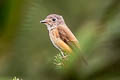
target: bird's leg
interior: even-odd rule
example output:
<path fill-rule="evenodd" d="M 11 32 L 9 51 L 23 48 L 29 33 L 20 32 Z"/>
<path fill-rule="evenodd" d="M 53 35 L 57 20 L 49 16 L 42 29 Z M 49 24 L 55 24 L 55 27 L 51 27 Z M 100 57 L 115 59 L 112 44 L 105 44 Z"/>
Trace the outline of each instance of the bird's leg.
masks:
<path fill-rule="evenodd" d="M 64 59 L 69 55 L 64 55 L 64 52 L 61 51 L 62 57 Z"/>
<path fill-rule="evenodd" d="M 65 56 L 63 52 L 61 50 L 61 54 L 63 58 Z"/>

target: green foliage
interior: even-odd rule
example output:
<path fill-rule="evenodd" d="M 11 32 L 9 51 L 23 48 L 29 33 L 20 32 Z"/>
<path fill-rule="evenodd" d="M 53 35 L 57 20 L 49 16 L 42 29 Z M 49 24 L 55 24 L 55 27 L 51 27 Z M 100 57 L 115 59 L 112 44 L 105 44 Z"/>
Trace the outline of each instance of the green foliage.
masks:
<path fill-rule="evenodd" d="M 119 70 L 120 65 L 119 61 L 120 61 L 120 9 L 120 0 L 65 0 L 1 0 L 0 3 L 0 66 L 0 80 L 8 80 L 13 76 L 15 75 L 21 78 L 25 78 L 27 80 L 120 80 L 120 68 Z M 81 49 L 81 52 L 75 52 L 77 56 L 68 56 L 67 60 L 63 59 L 60 54 L 52 45 L 49 39 L 48 32 L 45 26 L 39 23 L 40 20 L 44 19 L 47 15 L 53 13 L 61 14 L 64 18 L 66 23 L 75 35 L 79 41 Z M 87 62 L 87 64 L 81 62 L 81 58 L 82 54 Z M 68 64 L 66 66 L 62 64 Z M 55 59 L 53 62 L 53 58 Z M 58 71 L 61 70 L 63 71 Z M 16 79 L 18 78 L 13 78 Z"/>
<path fill-rule="evenodd" d="M 23 80 L 21 79 L 14 77 L 13 80 Z"/>
<path fill-rule="evenodd" d="M 63 60 L 64 60 L 62 56 L 60 55 L 62 54 L 58 54 L 55 56 L 54 63 L 55 64 L 57 69 L 60 69 L 64 67 L 64 63 Z"/>

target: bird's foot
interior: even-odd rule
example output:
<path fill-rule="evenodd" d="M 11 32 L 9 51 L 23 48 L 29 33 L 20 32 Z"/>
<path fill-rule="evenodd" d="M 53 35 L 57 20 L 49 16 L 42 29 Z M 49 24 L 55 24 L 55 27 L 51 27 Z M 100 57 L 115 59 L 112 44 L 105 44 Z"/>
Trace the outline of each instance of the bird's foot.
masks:
<path fill-rule="evenodd" d="M 69 56 L 67 55 L 66 55 L 61 58 L 65 59 Z"/>

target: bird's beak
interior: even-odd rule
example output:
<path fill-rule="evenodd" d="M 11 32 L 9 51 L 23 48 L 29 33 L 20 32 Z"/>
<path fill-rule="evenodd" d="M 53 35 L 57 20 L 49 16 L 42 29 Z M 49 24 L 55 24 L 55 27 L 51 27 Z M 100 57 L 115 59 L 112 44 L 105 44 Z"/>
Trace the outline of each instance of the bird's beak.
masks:
<path fill-rule="evenodd" d="M 47 23 L 46 20 L 41 20 L 40 23 Z"/>

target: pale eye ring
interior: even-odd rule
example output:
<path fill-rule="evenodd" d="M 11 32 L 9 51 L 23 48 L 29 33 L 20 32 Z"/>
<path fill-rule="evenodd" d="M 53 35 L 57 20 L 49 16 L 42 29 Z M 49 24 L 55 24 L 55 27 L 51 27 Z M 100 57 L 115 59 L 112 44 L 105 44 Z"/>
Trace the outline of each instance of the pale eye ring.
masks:
<path fill-rule="evenodd" d="M 53 17 L 52 21 L 56 21 L 55 17 L 54 19 Z"/>

